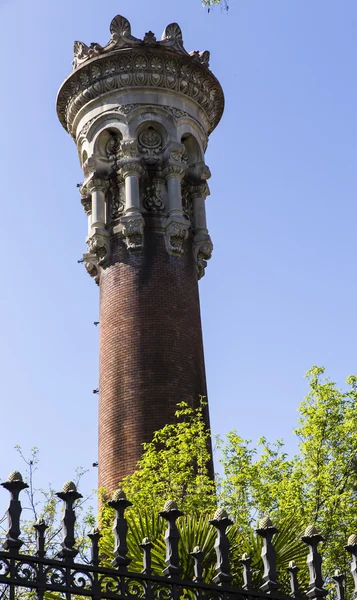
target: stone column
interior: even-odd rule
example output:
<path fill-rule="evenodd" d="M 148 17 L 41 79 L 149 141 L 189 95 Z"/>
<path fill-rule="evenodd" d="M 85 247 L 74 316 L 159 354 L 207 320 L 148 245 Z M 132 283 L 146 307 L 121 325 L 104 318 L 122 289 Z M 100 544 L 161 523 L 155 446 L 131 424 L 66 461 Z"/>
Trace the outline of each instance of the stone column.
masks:
<path fill-rule="evenodd" d="M 211 257 L 213 249 L 213 245 L 207 228 L 205 203 L 206 199 L 210 192 L 208 185 L 205 181 L 196 185 L 189 186 L 189 192 L 192 200 L 193 206 L 194 232 L 193 243 L 193 250 L 199 279 L 204 276 L 207 262 Z"/>
<path fill-rule="evenodd" d="M 92 231 L 98 228 L 104 228 L 106 224 L 106 206 L 105 193 L 108 187 L 108 182 L 102 179 L 96 178 L 98 177 L 94 177 L 85 183 L 88 190 L 91 195 L 91 207 L 92 205 L 91 214 L 92 212 L 91 221 L 91 225 Z"/>
<path fill-rule="evenodd" d="M 183 176 L 186 170 L 183 165 L 169 164 L 163 172 L 167 183 L 168 199 L 168 216 L 165 229 L 166 237 L 166 244 L 168 252 L 174 255 L 181 256 L 184 252 L 184 244 L 188 236 L 188 231 L 190 224 L 185 217 L 182 210 L 182 205 L 181 184 Z"/>
<path fill-rule="evenodd" d="M 207 182 L 197 185 L 193 185 L 189 187 L 189 191 L 192 201 L 193 205 L 193 209 L 194 227 L 195 235 L 202 233 L 207 234 L 208 232 L 207 227 L 205 202 L 207 197 L 210 193 L 209 188 Z"/>
<path fill-rule="evenodd" d="M 139 181 L 144 172 L 143 168 L 138 161 L 132 161 L 121 166 L 119 170 L 120 175 L 124 178 L 125 184 L 125 214 L 121 217 L 120 222 L 122 226 L 122 231 L 127 248 L 131 251 L 138 251 L 143 248 L 144 238 L 144 219 L 141 213 L 141 205 Z"/>

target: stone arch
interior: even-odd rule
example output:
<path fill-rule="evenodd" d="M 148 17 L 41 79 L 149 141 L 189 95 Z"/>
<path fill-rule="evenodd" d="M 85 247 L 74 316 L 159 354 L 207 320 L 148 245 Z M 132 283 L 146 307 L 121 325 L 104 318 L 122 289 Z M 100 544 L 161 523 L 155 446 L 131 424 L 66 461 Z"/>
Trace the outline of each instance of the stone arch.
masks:
<path fill-rule="evenodd" d="M 130 135 L 131 137 L 135 137 L 139 129 L 146 124 L 151 123 L 154 127 L 155 124 L 165 132 L 165 136 L 172 141 L 177 141 L 177 130 L 171 116 L 164 107 L 158 105 L 156 106 L 148 107 L 148 110 L 143 112 L 142 107 L 137 108 L 132 111 L 128 117 L 128 123 Z"/>
<path fill-rule="evenodd" d="M 195 136 L 190 133 L 184 133 L 181 138 L 181 142 L 185 147 L 188 159 L 188 165 L 192 165 L 202 161 L 203 155 L 201 148 Z"/>
<path fill-rule="evenodd" d="M 122 130 L 113 123 L 106 123 L 106 126 L 104 127 L 98 132 L 95 135 L 92 142 L 93 154 L 94 154 L 103 158 L 107 158 L 113 153 L 114 149 L 114 143 L 115 141 L 118 146 L 123 138 Z M 110 144 L 113 144 L 113 148 L 110 148 Z"/>
<path fill-rule="evenodd" d="M 81 154 L 81 164 L 83 165 L 86 161 L 88 158 L 88 152 L 85 150 L 83 150 Z"/>

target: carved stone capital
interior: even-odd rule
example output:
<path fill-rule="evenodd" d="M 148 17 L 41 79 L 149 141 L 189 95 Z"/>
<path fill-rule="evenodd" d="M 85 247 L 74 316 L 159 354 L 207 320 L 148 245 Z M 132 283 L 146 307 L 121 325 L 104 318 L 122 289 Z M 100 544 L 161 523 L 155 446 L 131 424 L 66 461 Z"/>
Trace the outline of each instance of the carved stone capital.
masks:
<path fill-rule="evenodd" d="M 165 235 L 167 251 L 171 254 L 178 256 L 182 256 L 184 253 L 184 243 L 188 236 L 188 232 L 190 224 L 184 217 L 180 218 L 178 215 L 173 217 L 169 217 L 166 224 L 165 231 Z"/>
<path fill-rule="evenodd" d="M 201 279 L 204 275 L 207 262 L 211 257 L 213 249 L 213 245 L 210 237 L 208 233 L 206 234 L 201 234 L 195 235 L 193 242 L 193 247 L 194 257 L 196 265 L 198 279 Z"/>
<path fill-rule="evenodd" d="M 85 182 L 85 186 L 89 193 L 91 194 L 97 191 L 105 192 L 108 188 L 110 183 L 106 180 L 93 176 Z"/>
<path fill-rule="evenodd" d="M 123 159 L 132 159 L 138 157 L 137 143 L 136 139 L 129 139 L 127 140 L 123 140 L 120 145 L 120 154 Z"/>
<path fill-rule="evenodd" d="M 144 219 L 140 212 L 135 213 L 127 214 L 120 218 L 120 222 L 122 225 L 122 232 L 124 237 L 124 241 L 128 250 L 135 252 L 142 250 L 143 246 L 144 236 Z"/>
<path fill-rule="evenodd" d="M 144 175 L 145 171 L 139 161 L 132 160 L 132 161 L 121 164 L 118 170 L 118 175 L 124 178 L 132 176 L 136 176 L 139 177 Z"/>
<path fill-rule="evenodd" d="M 162 173 L 163 177 L 167 180 L 173 177 L 174 178 L 183 178 L 187 168 L 186 166 L 178 164 L 169 164 L 163 169 Z"/>
<path fill-rule="evenodd" d="M 98 265 L 102 265 L 109 257 L 110 249 L 110 245 L 108 235 L 104 235 L 103 233 L 94 233 L 87 241 L 88 253 L 97 257 Z"/>
<path fill-rule="evenodd" d="M 190 185 L 188 188 L 188 193 L 189 193 L 192 200 L 203 198 L 205 199 L 210 193 L 209 187 L 207 183 L 205 182 L 204 182 L 197 185 Z"/>
<path fill-rule="evenodd" d="M 108 165 L 104 158 L 100 156 L 93 155 L 84 162 L 82 166 L 85 175 L 88 179 L 91 175 L 92 176 L 100 177 L 108 173 Z"/>

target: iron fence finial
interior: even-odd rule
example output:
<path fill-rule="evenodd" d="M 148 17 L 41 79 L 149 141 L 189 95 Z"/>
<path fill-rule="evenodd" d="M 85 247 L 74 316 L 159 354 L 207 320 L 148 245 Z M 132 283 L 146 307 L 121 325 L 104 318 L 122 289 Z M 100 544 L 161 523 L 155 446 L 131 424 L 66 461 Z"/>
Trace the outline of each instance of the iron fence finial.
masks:
<path fill-rule="evenodd" d="M 230 573 L 230 566 L 229 555 L 230 543 L 226 533 L 226 528 L 233 524 L 233 521 L 229 518 L 225 509 L 219 508 L 215 511 L 214 518 L 208 522 L 215 527 L 217 531 L 217 537 L 214 545 L 216 553 L 217 562 L 216 563 L 216 575 L 212 580 L 218 585 L 229 585 L 232 580 L 232 576 Z"/>
<path fill-rule="evenodd" d="M 128 551 L 127 540 L 128 525 L 124 514 L 126 509 L 133 504 L 127 499 L 124 491 L 120 488 L 114 491 L 112 498 L 107 504 L 115 510 L 115 519 L 113 527 L 114 539 L 115 544 L 114 547 L 114 556 L 113 565 L 122 570 L 122 571 L 126 571 L 129 564 L 130 564 L 131 560 L 127 555 Z"/>
<path fill-rule="evenodd" d="M 318 544 L 324 540 L 323 536 L 318 531 L 314 525 L 309 525 L 306 529 L 304 534 L 301 538 L 302 541 L 309 546 L 309 553 L 307 559 L 307 563 L 310 575 L 309 588 L 306 594 L 308 597 L 314 599 L 326 596 L 328 592 L 323 588 L 322 567 L 322 558 L 318 551 Z"/>
<path fill-rule="evenodd" d="M 3 548 L 13 554 L 18 554 L 19 550 L 23 544 L 23 541 L 19 537 L 21 533 L 20 526 L 20 518 L 22 510 L 21 503 L 19 499 L 19 495 L 21 491 L 29 487 L 23 480 L 21 473 L 17 471 L 11 471 L 6 482 L 1 483 L 2 486 L 10 492 L 10 501 L 7 512 L 8 529 L 6 535 L 6 539 L 3 545 Z"/>
<path fill-rule="evenodd" d="M 64 514 L 62 520 L 63 527 L 62 550 L 58 553 L 58 557 L 65 559 L 67 561 L 72 561 L 78 553 L 78 549 L 74 547 L 76 542 L 75 535 L 75 526 L 76 518 L 75 511 L 73 506 L 76 500 L 82 498 L 82 495 L 78 492 L 75 484 L 71 480 L 64 483 L 61 491 L 56 493 L 56 496 L 64 502 Z"/>
<path fill-rule="evenodd" d="M 256 533 L 262 537 L 263 541 L 263 545 L 261 555 L 264 567 L 263 580 L 264 583 L 259 587 L 262 591 L 267 593 L 276 590 L 280 587 L 280 583 L 277 581 L 276 564 L 276 553 L 272 541 L 273 536 L 278 533 L 278 529 L 273 524 L 271 520 L 268 516 L 265 516 L 259 520 L 257 530 L 256 528 Z"/>
<path fill-rule="evenodd" d="M 159 515 L 167 521 L 168 527 L 165 532 L 165 536 L 166 553 L 165 562 L 167 566 L 163 571 L 163 574 L 169 578 L 178 578 L 182 570 L 179 564 L 178 544 L 180 537 L 179 531 L 176 524 L 176 520 L 181 516 L 183 516 L 184 513 L 178 509 L 176 502 L 172 500 L 168 500 L 164 505 L 163 510 L 159 512 Z"/>

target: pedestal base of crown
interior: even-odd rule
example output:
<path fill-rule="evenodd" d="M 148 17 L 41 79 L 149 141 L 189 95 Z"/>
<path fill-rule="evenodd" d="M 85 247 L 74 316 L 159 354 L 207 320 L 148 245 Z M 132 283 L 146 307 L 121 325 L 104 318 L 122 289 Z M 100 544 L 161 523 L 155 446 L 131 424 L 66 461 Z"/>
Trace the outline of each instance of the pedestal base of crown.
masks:
<path fill-rule="evenodd" d="M 165 243 L 161 249 L 168 254 L 184 260 L 186 252 L 192 253 L 198 280 L 204 276 L 207 262 L 211 257 L 213 249 L 213 245 L 207 229 L 196 231 L 192 237 L 190 233 L 190 223 L 181 213 L 170 215 L 167 219 L 162 221 L 161 228 L 148 229 L 145 233 L 145 221 L 143 215 L 138 211 L 124 214 L 110 236 L 107 230 L 95 227 L 87 239 L 88 252 L 83 255 L 83 262 L 88 273 L 98 283 L 101 270 L 109 265 L 112 253 L 111 248 L 116 239 L 122 239 L 129 255 L 141 253 L 144 249 L 144 242 L 146 235 L 150 235 L 155 231 L 157 236 L 164 239 Z"/>

